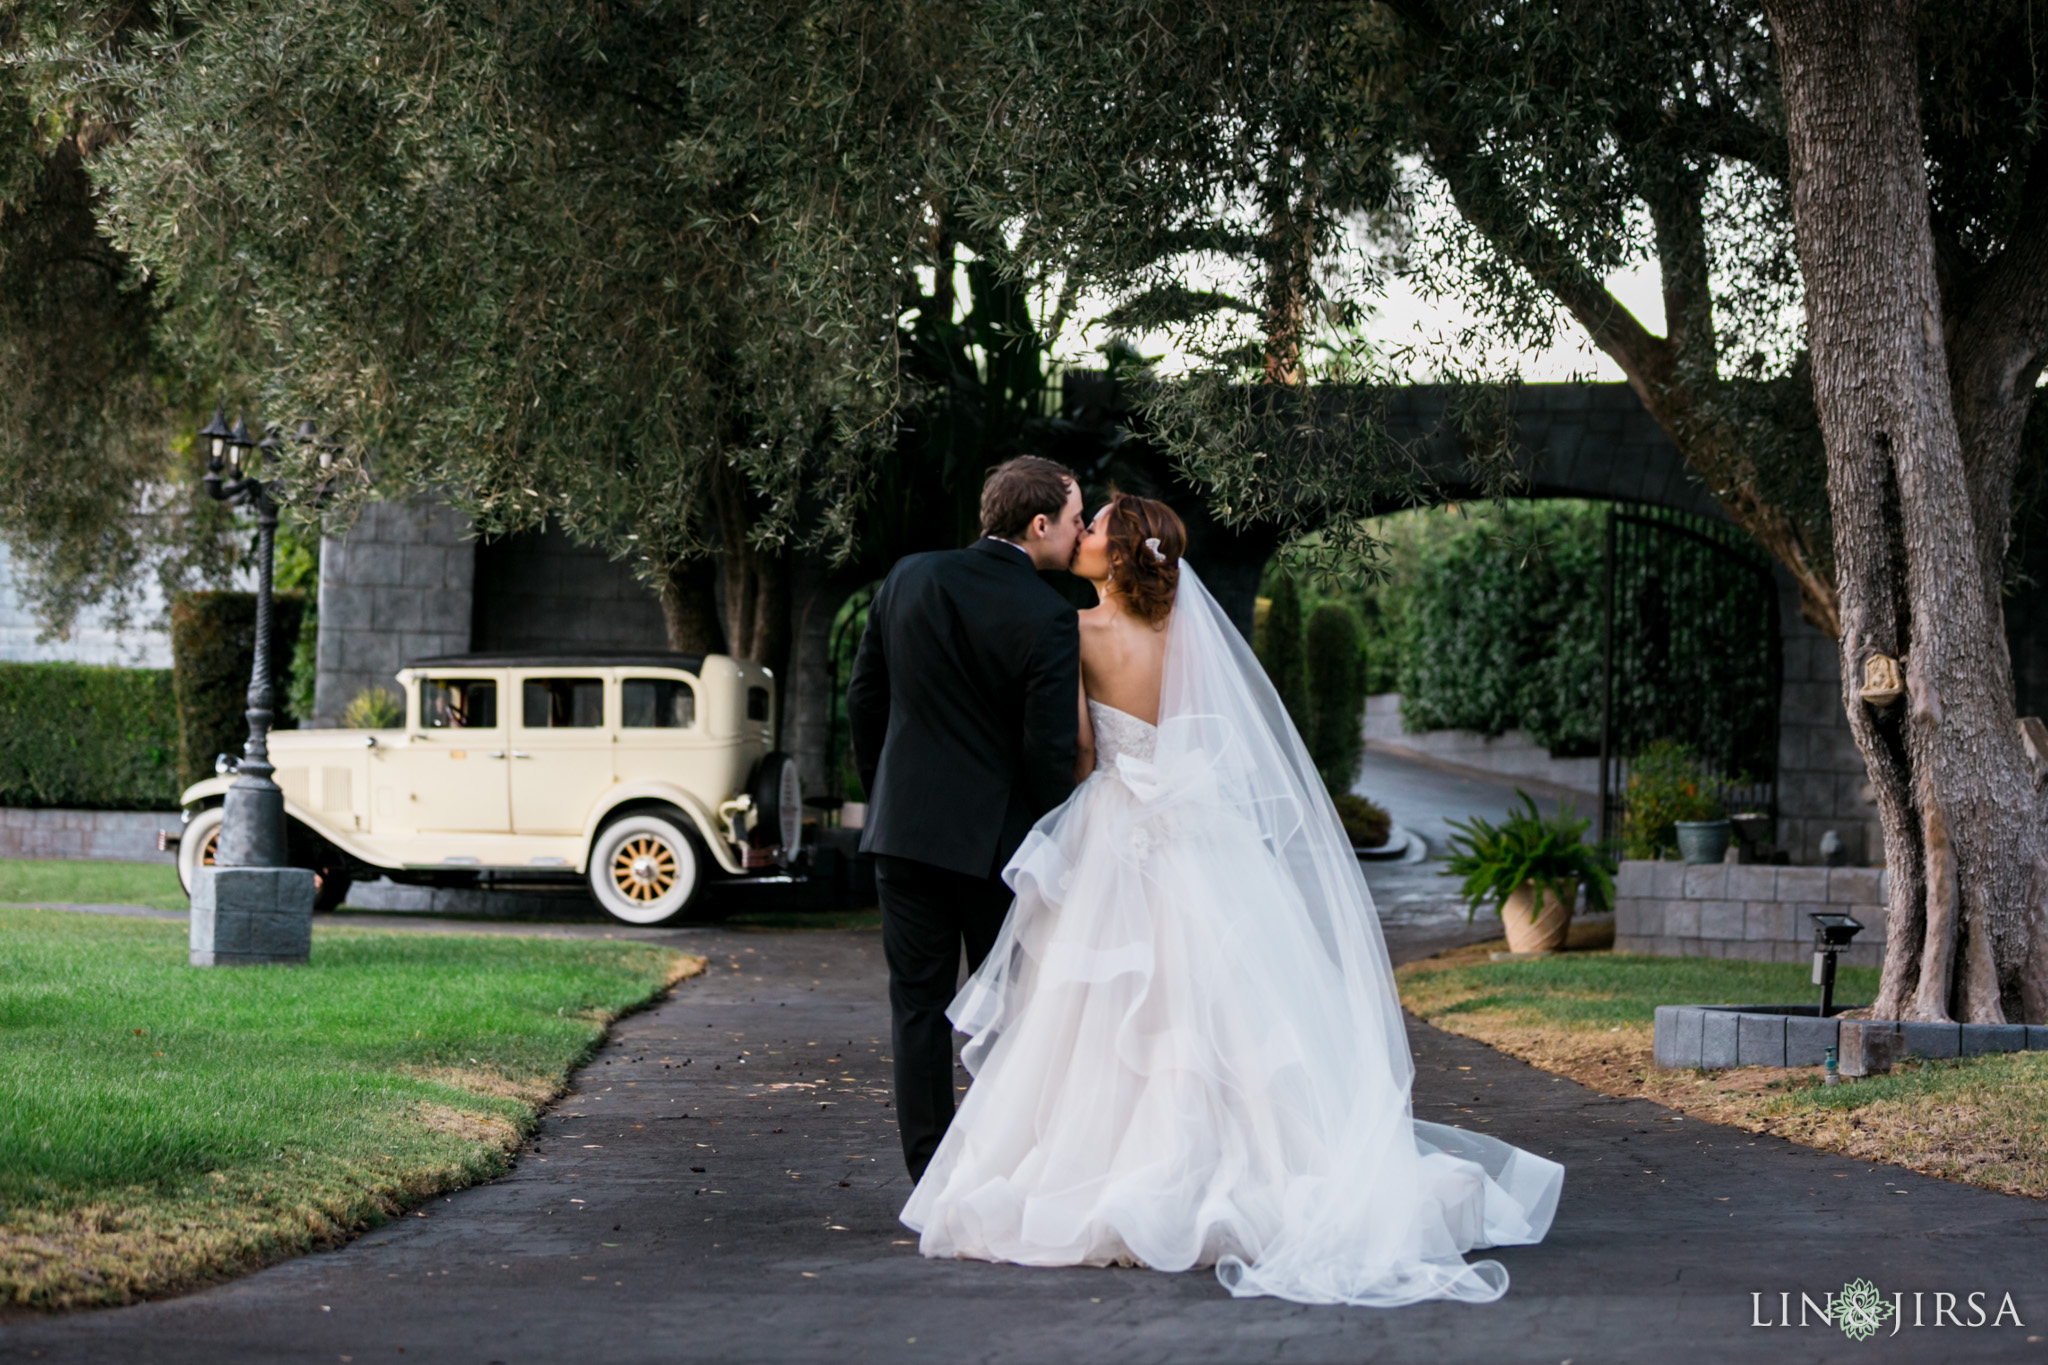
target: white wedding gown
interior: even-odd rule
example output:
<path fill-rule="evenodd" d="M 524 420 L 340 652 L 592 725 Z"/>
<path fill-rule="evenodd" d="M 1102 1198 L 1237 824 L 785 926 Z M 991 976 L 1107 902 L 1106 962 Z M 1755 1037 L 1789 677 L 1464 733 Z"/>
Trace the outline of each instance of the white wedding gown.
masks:
<path fill-rule="evenodd" d="M 1492 1137 L 1411 1118 L 1412 1064 L 1372 901 L 1332 806 L 1264 674 L 1190 568 L 1183 564 L 1157 727 L 1091 701 L 1098 766 L 1067 802 L 1043 819 L 1005 871 L 1017 897 L 996 947 L 950 1008 L 975 1082 L 902 1214 L 928 1257 L 966 1257 L 1041 1266 L 1135 1263 L 1170 1272 L 1211 1264 L 1232 1294 L 1388 1307 L 1436 1298 L 1490 1302 L 1507 1289 L 1500 1263 L 1462 1259 L 1471 1248 L 1541 1241 L 1557 1206 L 1563 1168 Z"/>

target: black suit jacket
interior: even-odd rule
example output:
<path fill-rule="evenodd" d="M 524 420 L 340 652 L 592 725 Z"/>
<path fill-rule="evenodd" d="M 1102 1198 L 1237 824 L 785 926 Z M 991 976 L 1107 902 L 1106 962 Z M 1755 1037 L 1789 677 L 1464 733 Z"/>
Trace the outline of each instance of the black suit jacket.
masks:
<path fill-rule="evenodd" d="M 911 859 L 975 876 L 997 874 L 1038 819 L 1072 792 L 1077 738 L 1079 646 L 1076 610 L 1040 578 L 1028 557 L 1015 546 L 986 539 L 960 550 L 909 555 L 890 571 L 871 606 L 846 697 L 852 741 L 868 804 L 862 851 Z"/>

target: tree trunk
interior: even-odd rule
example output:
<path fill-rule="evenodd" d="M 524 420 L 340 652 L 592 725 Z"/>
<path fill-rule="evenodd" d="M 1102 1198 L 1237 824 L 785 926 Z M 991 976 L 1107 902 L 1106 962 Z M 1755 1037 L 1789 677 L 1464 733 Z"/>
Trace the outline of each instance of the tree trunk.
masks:
<path fill-rule="evenodd" d="M 740 473 L 721 460 L 714 465 L 711 483 L 712 502 L 718 519 L 720 539 L 718 555 L 724 602 L 724 634 L 729 654 L 736 658 L 769 666 L 781 682 L 787 659 L 790 634 L 790 614 L 786 551 L 780 546 L 765 547 L 752 543 L 753 496 Z"/>
<path fill-rule="evenodd" d="M 1804 283 L 1816 405 L 1825 442 L 1834 530 L 1844 704 L 1875 793 L 1885 838 L 1889 886 L 1887 953 L 1877 1012 L 1882 1017 L 1979 1022 L 2042 1021 L 2048 998 L 2033 948 L 2039 929 L 2036 872 L 2045 841 L 2017 732 L 2000 603 L 1979 547 L 2005 527 L 1983 526 L 1958 428 L 1938 288 L 1918 111 L 1914 4 L 1909 0 L 1765 0 L 1780 61 L 1788 128 L 1794 225 Z M 1879 655 L 1902 662 L 1906 695 L 1885 707 L 1861 699 L 1867 666 Z"/>
<path fill-rule="evenodd" d="M 669 646 L 675 652 L 700 655 L 723 652 L 724 640 L 715 588 L 716 567 L 710 558 L 700 558 L 672 563 L 661 578 L 660 598 Z"/>

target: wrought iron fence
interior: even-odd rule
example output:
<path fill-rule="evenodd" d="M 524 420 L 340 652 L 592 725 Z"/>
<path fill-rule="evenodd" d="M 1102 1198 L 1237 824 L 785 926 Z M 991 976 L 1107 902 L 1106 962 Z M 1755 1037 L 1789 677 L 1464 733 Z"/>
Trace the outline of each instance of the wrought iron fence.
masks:
<path fill-rule="evenodd" d="M 1770 558 L 1736 527 L 1665 509 L 1615 504 L 1608 509 L 1605 531 L 1600 833 L 1603 841 L 1620 837 L 1632 760 L 1657 740 L 1674 741 L 1692 750 L 1701 780 L 1729 811 L 1777 812 L 1778 699 L 1782 672 L 1778 597 Z"/>

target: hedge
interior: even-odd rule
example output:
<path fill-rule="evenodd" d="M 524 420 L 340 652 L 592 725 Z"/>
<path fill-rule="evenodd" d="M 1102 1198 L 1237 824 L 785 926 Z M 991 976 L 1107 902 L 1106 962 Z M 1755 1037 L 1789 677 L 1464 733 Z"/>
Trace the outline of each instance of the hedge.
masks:
<path fill-rule="evenodd" d="M 177 729 L 173 682 L 169 671 L 54 663 L 0 663 L 0 804 L 11 807 L 164 810 L 173 807 L 180 788 L 176 769 Z"/>
<path fill-rule="evenodd" d="M 1494 736 L 1517 726 L 1560 757 L 1596 753 L 1600 731 L 1603 541 L 1603 507 L 1560 502 L 1473 509 L 1461 520 L 1439 513 L 1413 541 L 1398 585 L 1403 632 L 1399 677 L 1404 726 L 1410 730 L 1467 729 Z"/>
<path fill-rule="evenodd" d="M 241 754 L 247 735 L 247 694 L 253 666 L 255 595 L 241 592 L 186 592 L 175 597 L 171 610 L 171 633 L 176 697 L 178 772 L 183 786 L 211 776 L 219 753 Z M 306 597 L 299 593 L 274 594 L 272 661 L 277 716 L 272 728 L 291 728 L 296 722 L 289 708 L 292 686 L 291 672 L 305 609 Z"/>

